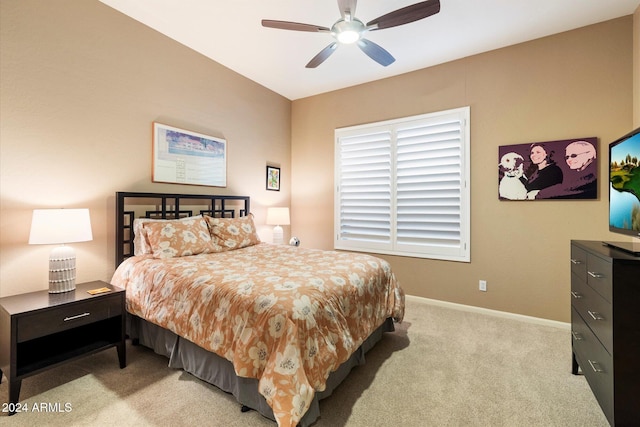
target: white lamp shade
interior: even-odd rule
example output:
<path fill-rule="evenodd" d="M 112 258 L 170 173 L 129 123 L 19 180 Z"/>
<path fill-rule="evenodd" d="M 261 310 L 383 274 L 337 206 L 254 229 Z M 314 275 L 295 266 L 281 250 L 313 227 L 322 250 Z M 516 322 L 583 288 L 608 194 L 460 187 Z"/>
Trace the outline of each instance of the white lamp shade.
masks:
<path fill-rule="evenodd" d="M 89 211 L 88 209 L 35 209 L 33 213 L 29 240 L 29 244 L 61 244 L 88 241 L 92 240 L 92 234 Z M 76 269 L 76 259 L 75 250 L 68 246 L 61 246 L 52 248 L 49 259 L 49 293 L 61 293 L 70 291 L 75 289 Z"/>
<path fill-rule="evenodd" d="M 89 209 L 35 209 L 33 213 L 29 240 L 29 244 L 62 244 L 66 243 L 92 241 L 92 234 Z"/>
<path fill-rule="evenodd" d="M 266 225 L 290 225 L 289 208 L 287 207 L 271 207 L 267 209 L 267 214 Z"/>

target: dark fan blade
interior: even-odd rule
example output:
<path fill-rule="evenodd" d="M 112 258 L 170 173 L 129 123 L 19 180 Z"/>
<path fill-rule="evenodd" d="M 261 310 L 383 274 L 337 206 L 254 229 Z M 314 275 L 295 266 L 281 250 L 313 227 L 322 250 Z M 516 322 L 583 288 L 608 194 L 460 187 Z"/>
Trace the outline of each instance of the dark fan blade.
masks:
<path fill-rule="evenodd" d="M 357 0 L 338 0 L 338 6 L 343 19 L 347 19 L 347 16 L 350 20 L 355 17 L 356 8 L 357 4 Z"/>
<path fill-rule="evenodd" d="M 299 31 L 314 32 L 330 32 L 330 28 L 308 24 L 298 23 L 285 21 L 267 20 L 262 20 L 262 25 L 265 27 L 280 29 Z"/>
<path fill-rule="evenodd" d="M 315 68 L 325 61 L 337 48 L 337 42 L 333 42 L 322 50 L 313 58 L 311 60 L 306 66 L 306 68 Z"/>
<path fill-rule="evenodd" d="M 367 23 L 366 25 L 369 30 L 378 30 L 398 26 L 419 20 L 428 17 L 437 13 L 440 11 L 440 4 L 439 0 L 428 0 L 402 8 L 379 17 Z"/>
<path fill-rule="evenodd" d="M 395 58 L 391 54 L 381 47 L 375 43 L 369 40 L 364 39 L 360 39 L 357 43 L 361 50 L 372 59 L 382 65 L 387 66 L 394 62 Z"/>

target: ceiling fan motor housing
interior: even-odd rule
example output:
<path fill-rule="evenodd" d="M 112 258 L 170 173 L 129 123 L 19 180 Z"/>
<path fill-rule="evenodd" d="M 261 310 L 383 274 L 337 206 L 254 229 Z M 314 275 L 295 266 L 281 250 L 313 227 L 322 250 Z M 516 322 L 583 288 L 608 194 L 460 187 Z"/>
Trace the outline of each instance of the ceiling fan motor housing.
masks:
<path fill-rule="evenodd" d="M 356 18 L 352 18 L 351 20 L 345 20 L 343 19 L 339 20 L 332 26 L 331 31 L 332 36 L 336 38 L 341 44 L 348 44 L 356 42 L 362 37 L 362 33 L 367 29 L 364 23 Z"/>

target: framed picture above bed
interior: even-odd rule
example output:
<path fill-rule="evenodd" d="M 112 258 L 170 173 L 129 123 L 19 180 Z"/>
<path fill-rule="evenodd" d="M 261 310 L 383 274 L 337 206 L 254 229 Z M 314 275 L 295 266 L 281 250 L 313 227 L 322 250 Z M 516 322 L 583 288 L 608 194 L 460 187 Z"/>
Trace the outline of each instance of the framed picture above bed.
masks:
<path fill-rule="evenodd" d="M 266 189 L 274 191 L 280 191 L 280 168 L 271 166 L 267 166 L 266 171 Z"/>
<path fill-rule="evenodd" d="M 227 154 L 226 140 L 154 122 L 153 127 L 153 153 L 152 182 L 159 182 L 220 187 L 226 187 L 226 176 Z"/>

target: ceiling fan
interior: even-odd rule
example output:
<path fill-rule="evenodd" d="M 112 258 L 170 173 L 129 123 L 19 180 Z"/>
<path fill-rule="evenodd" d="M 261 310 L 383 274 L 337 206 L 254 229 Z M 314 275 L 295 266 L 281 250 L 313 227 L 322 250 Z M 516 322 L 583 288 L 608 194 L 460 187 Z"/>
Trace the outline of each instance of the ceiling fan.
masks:
<path fill-rule="evenodd" d="M 428 0 L 402 8 L 381 16 L 365 24 L 354 16 L 358 0 L 338 0 L 338 6 L 342 17 L 333 24 L 331 28 L 308 24 L 284 21 L 270 20 L 262 20 L 263 27 L 298 31 L 330 33 L 336 40 L 322 50 L 307 64 L 305 68 L 315 68 L 325 61 L 337 48 L 341 44 L 347 44 L 356 43 L 362 51 L 372 59 L 382 65 L 387 66 L 394 62 L 395 58 L 383 48 L 377 44 L 364 38 L 366 32 L 379 30 L 398 26 L 419 20 L 440 12 L 440 0 Z"/>

